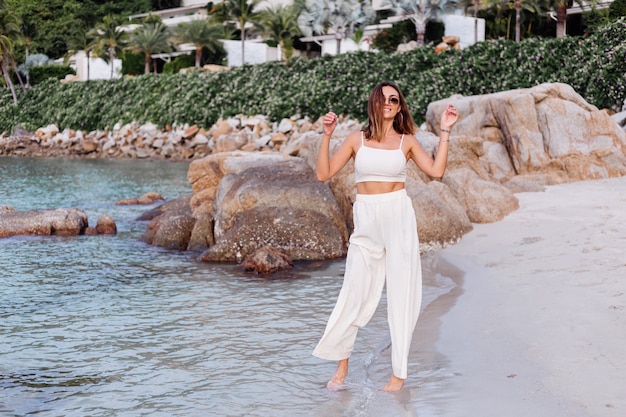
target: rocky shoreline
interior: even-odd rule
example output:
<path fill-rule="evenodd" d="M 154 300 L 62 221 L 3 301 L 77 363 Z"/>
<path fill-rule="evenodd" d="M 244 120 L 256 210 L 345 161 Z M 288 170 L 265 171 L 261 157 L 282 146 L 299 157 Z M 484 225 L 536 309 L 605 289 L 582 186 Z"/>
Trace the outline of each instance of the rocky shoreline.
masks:
<path fill-rule="evenodd" d="M 273 122 L 263 115 L 253 117 L 239 116 L 221 120 L 207 129 L 196 125 L 166 126 L 161 128 L 151 123 L 140 124 L 135 122 L 126 124 L 116 124 L 113 128 L 88 132 L 74 129 L 60 129 L 54 124 L 39 128 L 34 132 L 18 129 L 10 136 L 0 135 L 0 156 L 106 158 L 121 159 L 128 158 L 181 161 L 201 158 L 210 154 L 238 150 L 251 152 L 280 151 L 286 145 L 307 134 L 317 134 L 320 126 L 307 118 L 294 117 L 277 122 Z M 357 127 L 359 122 L 346 120 L 342 123 Z"/>
<path fill-rule="evenodd" d="M 220 121 L 208 128 L 187 125 L 159 128 L 152 124 L 128 124 L 90 133 L 47 126 L 34 132 L 19 132 L 9 137 L 0 136 L 0 155 L 8 156 L 155 159 L 191 162 L 187 175 L 193 194 L 163 204 L 155 209 L 142 240 L 152 245 L 199 252 L 202 261 L 242 262 L 254 266 L 254 259 L 271 259 L 288 266 L 292 260 L 329 259 L 344 256 L 352 226 L 352 207 L 355 197 L 352 161 L 330 181 L 320 184 L 314 173 L 322 129 L 321 121 L 295 117 L 272 122 L 263 116 L 239 116 Z M 442 179 L 430 179 L 412 164 L 408 165 L 406 188 L 415 208 L 422 251 L 430 251 L 454 243 L 473 228 L 472 224 L 496 222 L 519 208 L 516 192 L 541 191 L 548 185 L 626 175 L 626 114 L 611 115 L 585 102 L 569 85 L 556 83 L 480 96 L 456 96 L 429 104 L 425 125 L 415 134 L 427 154 L 434 155 L 438 146 L 439 116 L 448 103 L 453 102 L 462 116 L 451 135 L 447 172 Z M 359 121 L 341 118 L 331 142 L 331 153 L 348 133 L 361 128 Z M 266 265 L 258 270 L 272 270 Z"/>

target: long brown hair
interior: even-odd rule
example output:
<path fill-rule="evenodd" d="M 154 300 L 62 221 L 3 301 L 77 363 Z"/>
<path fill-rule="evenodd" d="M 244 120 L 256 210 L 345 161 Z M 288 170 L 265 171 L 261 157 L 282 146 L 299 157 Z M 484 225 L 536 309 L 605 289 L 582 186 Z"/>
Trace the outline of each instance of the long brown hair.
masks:
<path fill-rule="evenodd" d="M 406 103 L 404 96 L 397 85 L 388 81 L 383 81 L 376 86 L 371 93 L 368 102 L 368 126 L 363 130 L 366 138 L 380 141 L 384 132 L 382 131 L 383 119 L 383 115 L 382 110 L 385 102 L 385 98 L 382 90 L 386 85 L 393 88 L 398 92 L 400 110 L 394 119 L 393 124 L 395 131 L 401 134 L 414 134 L 416 130 L 416 126 Z"/>

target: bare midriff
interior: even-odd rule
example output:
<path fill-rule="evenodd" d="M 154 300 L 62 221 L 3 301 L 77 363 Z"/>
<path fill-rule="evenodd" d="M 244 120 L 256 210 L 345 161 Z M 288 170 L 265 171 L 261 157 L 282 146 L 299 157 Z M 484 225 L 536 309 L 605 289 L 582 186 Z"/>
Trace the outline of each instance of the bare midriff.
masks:
<path fill-rule="evenodd" d="M 361 182 L 356 184 L 358 194 L 382 194 L 396 191 L 400 190 L 404 188 L 404 182 L 382 182 L 369 181 L 365 182 Z"/>

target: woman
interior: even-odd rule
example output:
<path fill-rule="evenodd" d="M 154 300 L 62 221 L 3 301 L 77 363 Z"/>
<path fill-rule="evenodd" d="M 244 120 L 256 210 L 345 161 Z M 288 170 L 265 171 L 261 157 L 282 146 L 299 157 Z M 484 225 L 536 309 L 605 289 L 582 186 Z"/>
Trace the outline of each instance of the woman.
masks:
<path fill-rule="evenodd" d="M 342 390 L 348 370 L 348 362 L 358 330 L 368 322 L 376 310 L 386 280 L 389 324 L 392 344 L 392 374 L 383 391 L 400 391 L 407 376 L 408 357 L 412 336 L 420 310 L 422 285 L 421 268 L 415 213 L 404 187 L 407 161 L 411 158 L 420 169 L 432 178 L 442 178 L 446 167 L 450 130 L 459 117 L 454 106 L 449 105 L 441 117 L 440 142 L 434 160 L 423 150 L 414 135 L 416 128 L 403 95 L 397 86 L 390 82 L 382 82 L 372 90 L 368 103 L 368 125 L 364 130 L 350 133 L 335 154 L 329 158 L 329 143 L 337 123 L 337 115 L 331 111 L 325 115 L 323 123 L 324 128 L 317 166 L 317 176 L 320 181 L 326 181 L 340 171 L 351 158 L 355 158 L 354 165 L 357 194 L 353 208 L 354 230 L 350 238 L 343 285 L 325 331 L 313 354 L 320 358 L 338 361 L 337 370 L 326 386 L 331 390 Z"/>

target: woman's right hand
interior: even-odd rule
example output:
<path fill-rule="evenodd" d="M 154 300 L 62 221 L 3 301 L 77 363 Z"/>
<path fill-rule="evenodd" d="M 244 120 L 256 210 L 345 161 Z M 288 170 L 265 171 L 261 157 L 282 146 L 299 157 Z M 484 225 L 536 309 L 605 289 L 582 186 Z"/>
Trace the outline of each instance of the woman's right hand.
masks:
<path fill-rule="evenodd" d="M 330 111 L 324 116 L 323 124 L 323 128 L 324 134 L 329 136 L 330 137 L 334 131 L 337 124 L 338 119 L 337 115 L 334 112 Z"/>

